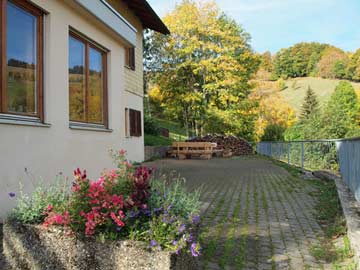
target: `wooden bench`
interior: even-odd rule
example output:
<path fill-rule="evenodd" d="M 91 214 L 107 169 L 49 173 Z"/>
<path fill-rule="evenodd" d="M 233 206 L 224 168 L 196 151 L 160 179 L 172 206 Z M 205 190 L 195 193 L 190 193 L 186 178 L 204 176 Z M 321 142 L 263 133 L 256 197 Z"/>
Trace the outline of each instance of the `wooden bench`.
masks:
<path fill-rule="evenodd" d="M 173 142 L 172 146 L 172 150 L 169 153 L 176 156 L 180 159 L 186 159 L 189 155 L 192 159 L 192 157 L 199 157 L 203 159 L 211 159 L 212 155 L 214 152 L 214 148 L 217 146 L 216 143 L 204 142 Z"/>

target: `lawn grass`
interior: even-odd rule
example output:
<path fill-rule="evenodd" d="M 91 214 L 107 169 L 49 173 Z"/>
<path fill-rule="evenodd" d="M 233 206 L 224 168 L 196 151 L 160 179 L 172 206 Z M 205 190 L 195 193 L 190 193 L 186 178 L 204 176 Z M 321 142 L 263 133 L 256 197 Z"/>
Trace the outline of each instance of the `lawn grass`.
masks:
<path fill-rule="evenodd" d="M 154 117 L 155 122 L 161 127 L 164 128 L 168 129 L 169 131 L 170 138 L 173 140 L 179 141 L 183 141 L 187 139 L 186 132 L 185 128 L 180 124 L 170 120 L 157 118 Z"/>
<path fill-rule="evenodd" d="M 288 104 L 298 113 L 301 111 L 301 107 L 307 90 L 309 86 L 315 91 L 319 101 L 321 107 L 329 100 L 331 95 L 334 91 L 340 80 L 332 79 L 326 79 L 315 77 L 306 77 L 300 78 L 290 79 L 286 81 L 286 88 L 280 92 L 281 95 Z M 356 91 L 360 89 L 360 83 L 355 83 L 351 82 Z"/>
<path fill-rule="evenodd" d="M 144 136 L 144 142 L 145 146 L 166 146 L 171 145 L 171 144 L 174 140 L 171 138 L 167 138 L 159 135 L 159 136 L 152 135 L 146 134 Z"/>

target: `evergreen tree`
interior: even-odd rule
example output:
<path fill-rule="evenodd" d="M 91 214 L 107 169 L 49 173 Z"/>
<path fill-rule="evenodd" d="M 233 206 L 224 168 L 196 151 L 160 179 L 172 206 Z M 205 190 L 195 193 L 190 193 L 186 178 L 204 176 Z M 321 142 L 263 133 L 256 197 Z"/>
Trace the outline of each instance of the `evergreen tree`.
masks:
<path fill-rule="evenodd" d="M 302 120 L 306 120 L 310 118 L 310 116 L 311 116 L 318 112 L 319 108 L 319 105 L 317 97 L 315 93 L 311 88 L 310 86 L 309 86 L 306 93 L 302 107 L 300 119 Z"/>

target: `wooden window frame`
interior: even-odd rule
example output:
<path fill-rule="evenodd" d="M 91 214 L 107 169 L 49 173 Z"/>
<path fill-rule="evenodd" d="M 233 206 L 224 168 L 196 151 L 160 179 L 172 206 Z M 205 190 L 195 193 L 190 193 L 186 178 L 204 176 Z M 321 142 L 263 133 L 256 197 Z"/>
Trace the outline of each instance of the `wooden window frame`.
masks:
<path fill-rule="evenodd" d="M 127 49 L 126 47 L 126 52 L 125 59 L 126 63 L 125 66 L 130 69 L 135 71 L 136 67 L 135 58 L 136 60 L 135 53 L 135 47 L 128 47 Z"/>
<path fill-rule="evenodd" d="M 125 108 L 125 137 L 130 137 L 130 121 L 129 108 Z"/>
<path fill-rule="evenodd" d="M 141 137 L 142 135 L 142 112 L 138 110 L 132 109 L 125 109 L 128 110 L 128 132 L 130 137 Z"/>
<path fill-rule="evenodd" d="M 44 120 L 44 115 L 43 84 L 43 70 L 44 48 L 44 17 L 45 13 L 43 11 L 27 1 L 19 0 L 0 0 L 0 71 L 0 114 L 29 117 L 38 119 L 42 123 Z M 37 112 L 36 114 L 32 114 L 17 112 L 8 112 L 7 107 L 7 76 L 6 72 L 7 66 L 7 62 L 6 58 L 7 54 L 7 43 L 6 39 L 7 33 L 6 34 L 7 26 L 7 13 L 6 15 L 7 2 L 10 2 L 20 8 L 31 14 L 37 18 L 37 38 L 36 36 L 37 47 L 36 84 L 36 94 Z"/>
<path fill-rule="evenodd" d="M 92 125 L 108 128 L 108 84 L 107 61 L 107 55 L 109 51 L 90 39 L 74 30 L 70 28 L 69 34 L 69 38 L 71 37 L 81 42 L 85 45 L 85 67 L 84 65 L 85 74 L 85 121 L 71 120 L 70 117 L 70 101 L 69 104 L 69 119 L 71 123 L 87 125 Z M 102 54 L 102 59 L 103 84 L 103 123 L 94 123 L 88 121 L 89 109 L 88 104 L 89 106 L 89 78 L 90 74 L 89 63 L 90 48 L 94 49 Z M 69 100 L 70 98 L 70 91 L 69 93 Z"/>

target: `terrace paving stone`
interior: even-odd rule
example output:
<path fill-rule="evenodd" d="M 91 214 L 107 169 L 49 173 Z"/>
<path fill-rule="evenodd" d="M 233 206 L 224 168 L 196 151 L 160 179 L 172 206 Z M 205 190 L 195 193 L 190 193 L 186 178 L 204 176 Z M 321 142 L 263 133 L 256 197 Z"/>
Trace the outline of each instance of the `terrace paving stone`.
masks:
<path fill-rule="evenodd" d="M 292 269 L 332 269 L 323 262 L 318 261 L 310 255 L 310 247 L 318 242 L 324 234 L 316 219 L 314 207 L 317 199 L 311 194 L 315 188 L 304 179 L 293 178 L 286 170 L 263 158 L 254 156 L 246 156 L 229 159 L 195 160 L 181 160 L 167 159 L 150 162 L 145 165 L 154 167 L 159 174 L 174 172 L 184 178 L 189 191 L 198 189 L 202 190 L 201 200 L 202 218 L 201 228 L 202 248 L 201 264 L 203 269 L 257 269 L 261 270 Z"/>

